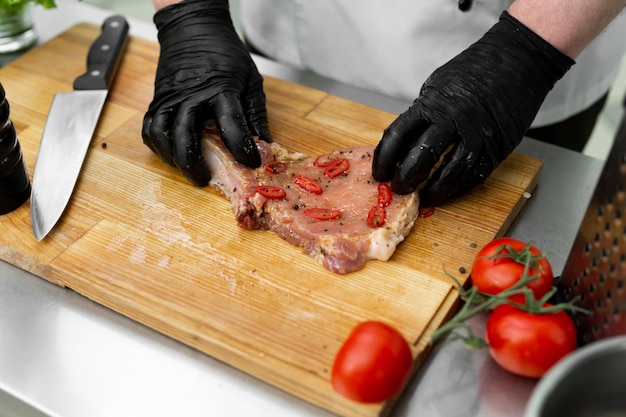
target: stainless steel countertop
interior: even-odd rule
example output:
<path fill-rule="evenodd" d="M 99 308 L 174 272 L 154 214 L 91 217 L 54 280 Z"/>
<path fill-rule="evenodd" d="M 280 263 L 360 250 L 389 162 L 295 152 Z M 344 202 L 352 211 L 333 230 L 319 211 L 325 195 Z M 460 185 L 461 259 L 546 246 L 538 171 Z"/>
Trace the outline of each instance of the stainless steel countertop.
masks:
<path fill-rule="evenodd" d="M 101 306 L 68 289 L 64 289 L 0 261 L 0 415 L 25 417 L 174 416 L 328 416 L 326 412 Z M 489 357 L 486 351 L 468 351 L 460 344 L 455 343 L 438 347 L 429 357 L 406 391 L 393 416 L 464 417 L 521 417 L 535 381 L 511 375 L 499 368 Z M 602 161 L 525 138 L 517 151 L 543 159 L 544 163 L 540 184 L 507 234 L 525 240 L 534 240 L 541 249 L 548 252 L 556 274 L 560 274 L 602 167 Z M 305 72 L 297 71 L 258 57 L 257 62 L 262 73 L 308 85 L 349 99 L 396 113 L 403 111 L 408 103 L 350 87 Z M 55 10 L 36 9 L 35 19 L 41 42 L 48 40 L 81 20 L 99 24 L 112 13 L 74 0 L 58 0 L 59 7 Z M 132 34 L 156 41 L 156 31 L 150 23 L 129 19 Z M 473 319 L 475 328 L 484 327 L 484 319 Z"/>

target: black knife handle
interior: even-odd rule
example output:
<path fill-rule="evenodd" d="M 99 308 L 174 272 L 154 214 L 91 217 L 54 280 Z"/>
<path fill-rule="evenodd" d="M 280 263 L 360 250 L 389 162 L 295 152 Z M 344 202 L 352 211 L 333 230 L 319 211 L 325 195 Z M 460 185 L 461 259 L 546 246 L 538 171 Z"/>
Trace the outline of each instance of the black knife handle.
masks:
<path fill-rule="evenodd" d="M 117 15 L 108 18 L 103 22 L 101 34 L 90 47 L 87 58 L 87 69 L 86 73 L 75 79 L 73 86 L 75 90 L 105 90 L 109 88 L 113 80 L 121 59 L 127 41 L 129 26 L 124 17 Z"/>

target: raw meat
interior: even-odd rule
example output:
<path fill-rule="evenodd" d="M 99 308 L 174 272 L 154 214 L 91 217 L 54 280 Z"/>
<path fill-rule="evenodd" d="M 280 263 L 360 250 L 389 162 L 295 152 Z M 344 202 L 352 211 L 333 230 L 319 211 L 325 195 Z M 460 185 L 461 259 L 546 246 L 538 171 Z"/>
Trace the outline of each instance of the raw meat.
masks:
<path fill-rule="evenodd" d="M 369 259 L 389 260 L 398 245 L 411 230 L 418 216 L 419 200 L 417 192 L 404 196 L 393 194 L 391 201 L 384 209 L 386 215 L 383 227 L 368 226 L 368 214 L 373 206 L 379 206 L 378 195 L 378 184 L 370 174 L 374 147 L 359 147 L 334 151 L 326 156 L 307 158 L 304 154 L 290 152 L 276 143 L 257 142 L 263 164 L 280 167 L 284 171 L 275 173 L 263 167 L 251 170 L 236 162 L 215 133 L 211 131 L 204 136 L 203 153 L 211 171 L 210 186 L 219 191 L 231 201 L 238 224 L 246 229 L 270 229 L 293 245 L 301 246 L 306 253 L 334 273 L 348 273 L 362 268 Z M 332 174 L 340 174 L 330 178 L 324 174 L 325 162 L 339 159 L 348 161 L 349 167 L 344 173 L 345 164 Z M 259 191 L 258 186 L 278 187 L 286 194 L 281 198 L 268 198 Z M 303 176 L 313 181 L 317 194 L 298 186 L 296 179 Z M 311 218 L 310 208 L 322 209 L 321 216 L 323 220 Z"/>

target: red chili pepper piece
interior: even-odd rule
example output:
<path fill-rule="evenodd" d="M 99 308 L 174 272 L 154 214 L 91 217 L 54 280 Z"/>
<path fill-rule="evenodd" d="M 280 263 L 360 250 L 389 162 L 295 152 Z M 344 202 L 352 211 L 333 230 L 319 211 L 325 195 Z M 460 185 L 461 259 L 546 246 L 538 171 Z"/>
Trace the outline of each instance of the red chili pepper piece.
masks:
<path fill-rule="evenodd" d="M 314 160 L 313 165 L 316 167 L 327 167 L 332 161 L 336 160 L 337 157 L 334 155 L 320 155 Z"/>
<path fill-rule="evenodd" d="M 435 210 L 434 207 L 426 207 L 424 208 L 420 207 L 418 213 L 418 218 L 425 218 L 429 217 L 433 214 Z"/>
<path fill-rule="evenodd" d="M 313 194 L 320 195 L 324 192 L 320 184 L 314 180 L 310 178 L 300 174 L 297 175 L 295 175 L 294 180 L 295 184 L 301 188 Z"/>
<path fill-rule="evenodd" d="M 341 213 L 339 210 L 334 209 L 322 208 L 318 208 L 314 207 L 305 209 L 303 213 L 306 217 L 317 220 L 328 220 L 335 219 L 339 217 Z"/>
<path fill-rule="evenodd" d="M 367 223 L 369 227 L 376 228 L 381 227 L 385 224 L 386 216 L 386 211 L 383 207 L 379 206 L 373 206 L 370 210 L 367 217 Z"/>
<path fill-rule="evenodd" d="M 337 159 L 330 162 L 328 164 L 324 170 L 324 174 L 326 177 L 333 178 L 338 176 L 346 172 L 349 168 L 349 161 L 344 158 L 340 159 Z"/>
<path fill-rule="evenodd" d="M 277 161 L 272 161 L 274 162 L 267 163 L 262 166 L 269 172 L 273 174 L 277 174 L 286 170 L 286 166 L 283 162 Z"/>
<path fill-rule="evenodd" d="M 391 204 L 392 198 L 392 192 L 389 183 L 378 183 L 378 205 L 383 208 Z"/>
<path fill-rule="evenodd" d="M 256 186 L 255 191 L 266 197 L 272 199 L 278 199 L 285 198 L 286 194 L 285 190 L 279 187 L 273 186 L 267 186 L 265 185 L 261 186 Z"/>

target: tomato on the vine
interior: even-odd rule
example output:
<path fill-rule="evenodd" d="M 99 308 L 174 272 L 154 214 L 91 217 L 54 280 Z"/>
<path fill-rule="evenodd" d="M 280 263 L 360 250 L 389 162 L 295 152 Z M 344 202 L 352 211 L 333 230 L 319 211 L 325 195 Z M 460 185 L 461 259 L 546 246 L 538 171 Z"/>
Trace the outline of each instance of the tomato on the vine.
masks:
<path fill-rule="evenodd" d="M 336 355 L 333 366 L 331 378 L 334 389 L 340 394 L 352 400 L 367 403 L 381 402 L 392 397 L 400 391 L 411 369 L 413 360 L 409 345 L 402 335 L 394 328 L 384 323 L 376 321 L 368 321 L 359 324 L 354 328 Z"/>
<path fill-rule="evenodd" d="M 490 355 L 501 367 L 515 374 L 536 378 L 543 376 L 553 365 L 577 348 L 577 333 L 575 325 L 567 311 L 589 312 L 576 304 L 576 299 L 552 305 L 546 302 L 556 291 L 551 267 L 545 255 L 530 243 L 525 243 L 512 238 L 499 238 L 488 243 L 477 254 L 471 272 L 472 285 L 468 290 L 452 276 L 465 303 L 455 316 L 430 335 L 433 342 L 451 330 L 462 329 L 463 333 L 456 333 L 457 338 L 463 340 L 468 346 L 477 347 L 489 346 Z M 490 312 L 486 322 L 485 340 L 475 334 L 466 321 L 471 317 L 486 311 Z"/>
<path fill-rule="evenodd" d="M 529 277 L 536 276 L 538 277 L 526 285 L 533 291 L 535 298 L 539 299 L 552 288 L 554 279 L 552 268 L 548 260 L 539 249 L 532 245 L 527 248 L 527 244 L 514 238 L 503 237 L 493 240 L 487 244 L 478 252 L 471 270 L 471 282 L 482 293 L 495 295 L 509 288 L 519 281 L 523 274 L 525 266 L 522 259 L 516 259 L 518 254 L 524 255 L 524 250 L 528 249 L 527 253 L 533 258 L 528 272 Z"/>
<path fill-rule="evenodd" d="M 513 373 L 524 376 L 539 378 L 558 361 L 577 347 L 577 339 L 575 325 L 569 315 L 563 310 L 551 313 L 543 313 L 537 314 L 524 311 L 511 304 L 504 304 L 495 308 L 488 318 L 486 325 L 486 338 L 489 345 L 490 355 L 500 366 Z"/>

